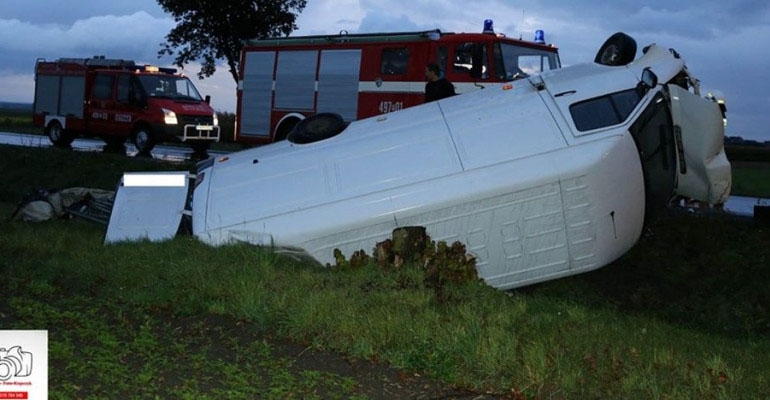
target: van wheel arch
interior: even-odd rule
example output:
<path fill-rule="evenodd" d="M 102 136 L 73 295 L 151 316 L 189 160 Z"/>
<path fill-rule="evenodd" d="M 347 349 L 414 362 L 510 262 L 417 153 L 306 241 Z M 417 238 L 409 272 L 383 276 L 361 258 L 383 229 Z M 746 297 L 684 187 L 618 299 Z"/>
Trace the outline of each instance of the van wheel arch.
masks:
<path fill-rule="evenodd" d="M 306 144 L 315 142 L 330 138 L 342 132 L 347 126 L 341 115 L 334 113 L 325 112 L 316 114 L 306 118 L 296 125 L 289 134 L 287 138 L 290 142 L 297 144 Z"/>
<path fill-rule="evenodd" d="M 292 113 L 293 114 L 288 114 L 281 119 L 276 127 L 274 135 L 274 140 L 275 142 L 287 139 L 288 135 L 294 128 L 298 124 L 305 118 L 302 114 Z"/>

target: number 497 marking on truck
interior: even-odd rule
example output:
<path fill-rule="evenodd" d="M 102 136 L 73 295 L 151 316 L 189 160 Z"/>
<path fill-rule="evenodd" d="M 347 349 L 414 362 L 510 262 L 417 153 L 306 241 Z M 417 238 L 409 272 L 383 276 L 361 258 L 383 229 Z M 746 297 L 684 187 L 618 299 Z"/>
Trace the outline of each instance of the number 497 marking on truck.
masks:
<path fill-rule="evenodd" d="M 336 113 L 346 122 L 401 110 L 424 103 L 425 69 L 428 63 L 437 63 L 458 94 L 479 90 L 489 84 L 502 83 L 561 67 L 557 48 L 546 44 L 541 33 L 532 41 L 517 39 L 496 33 L 486 21 L 483 32 L 471 33 L 442 32 L 438 29 L 426 31 L 327 35 L 269 38 L 248 41 L 242 49 L 238 84 L 235 141 L 246 143 L 265 143 L 283 140 L 302 119 L 317 113 Z"/>
<path fill-rule="evenodd" d="M 398 111 L 404 108 L 404 106 L 403 102 L 399 101 L 381 101 L 379 106 L 379 110 L 382 114 L 391 112 Z"/>

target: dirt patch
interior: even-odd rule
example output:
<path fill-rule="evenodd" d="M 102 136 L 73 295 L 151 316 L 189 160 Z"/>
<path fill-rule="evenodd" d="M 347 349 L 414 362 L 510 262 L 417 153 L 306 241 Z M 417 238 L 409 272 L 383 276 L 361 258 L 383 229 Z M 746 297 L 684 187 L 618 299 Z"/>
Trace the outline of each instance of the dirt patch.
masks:
<path fill-rule="evenodd" d="M 111 397 L 116 389 L 106 374 L 93 374 L 93 368 L 125 368 L 124 376 L 134 378 L 148 368 L 148 359 L 158 353 L 158 367 L 152 375 L 153 394 L 166 398 L 175 398 L 193 382 L 207 382 L 203 393 L 214 395 L 232 390 L 240 390 L 250 383 L 234 383 L 223 370 L 241 370 L 255 382 L 260 382 L 268 387 L 250 388 L 257 398 L 263 398 L 258 394 L 275 390 L 288 395 L 273 395 L 269 398 L 358 399 L 386 400 L 397 399 L 437 399 L 480 400 L 517 398 L 466 390 L 414 373 L 397 369 L 384 362 L 357 359 L 333 352 L 316 350 L 304 344 L 287 341 L 266 333 L 252 322 L 218 314 L 188 317 L 178 317 L 168 310 L 155 310 L 116 304 L 96 307 L 79 302 L 73 303 L 60 298 L 43 299 L 54 315 L 68 315 L 55 324 L 46 318 L 37 320 L 38 312 L 18 309 L 4 296 L 0 300 L 0 326 L 4 329 L 32 329 L 30 324 L 37 325 L 34 329 L 47 329 L 54 349 L 71 348 L 72 355 L 49 353 L 49 390 L 60 395 Z M 125 353 L 118 349 L 114 351 L 102 348 L 94 336 L 108 335 L 134 351 L 138 340 L 150 343 L 147 353 Z M 117 364 L 90 364 L 85 374 L 77 375 L 77 363 L 97 353 Z M 304 386 L 295 383 L 311 375 L 323 382 Z M 92 327 L 84 329 L 84 322 L 94 317 L 100 321 Z M 275 376 L 290 377 L 282 380 Z"/>
<path fill-rule="evenodd" d="M 240 347 L 244 347 L 255 341 L 263 341 L 269 343 L 272 357 L 277 360 L 289 360 L 288 364 L 293 373 L 316 371 L 326 374 L 332 374 L 354 380 L 358 388 L 357 393 L 374 400 L 411 399 L 437 399 L 478 400 L 505 399 L 510 397 L 475 392 L 451 386 L 439 381 L 425 377 L 419 374 L 406 372 L 390 366 L 386 363 L 351 358 L 338 353 L 316 350 L 304 345 L 274 338 L 260 332 L 249 322 L 222 315 L 211 315 L 181 319 L 176 319 L 169 315 L 159 315 L 172 324 L 178 332 L 183 333 L 191 329 L 200 332 L 201 327 L 205 327 L 204 332 L 214 341 L 220 340 L 224 336 L 228 337 Z M 220 357 L 227 359 L 238 357 L 230 347 L 218 350 Z M 323 398 L 337 398 L 332 392 Z"/>

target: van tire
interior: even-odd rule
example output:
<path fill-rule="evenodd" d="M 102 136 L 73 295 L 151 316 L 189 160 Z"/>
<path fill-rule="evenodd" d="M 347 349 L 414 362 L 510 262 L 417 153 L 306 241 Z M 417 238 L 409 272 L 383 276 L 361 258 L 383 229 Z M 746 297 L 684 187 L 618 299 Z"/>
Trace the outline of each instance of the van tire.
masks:
<path fill-rule="evenodd" d="M 144 126 L 140 126 L 133 132 L 132 136 L 132 140 L 136 148 L 139 153 L 149 153 L 155 146 L 156 142 L 154 137 L 152 133 L 148 127 Z"/>
<path fill-rule="evenodd" d="M 46 133 L 49 139 L 54 146 L 66 147 L 71 145 L 75 138 L 73 134 L 68 131 L 64 129 L 59 121 L 53 120 L 46 128 Z"/>
<path fill-rule="evenodd" d="M 344 130 L 346 125 L 343 119 L 339 114 L 333 113 L 318 113 L 302 120 L 292 129 L 287 138 L 291 142 L 297 144 L 305 144 L 323 140 L 335 136 Z"/>
<path fill-rule="evenodd" d="M 633 61 L 636 54 L 637 46 L 636 41 L 630 36 L 621 32 L 617 32 L 608 38 L 600 48 L 595 58 L 594 62 L 602 65 L 613 66 L 619 66 L 626 65 Z"/>

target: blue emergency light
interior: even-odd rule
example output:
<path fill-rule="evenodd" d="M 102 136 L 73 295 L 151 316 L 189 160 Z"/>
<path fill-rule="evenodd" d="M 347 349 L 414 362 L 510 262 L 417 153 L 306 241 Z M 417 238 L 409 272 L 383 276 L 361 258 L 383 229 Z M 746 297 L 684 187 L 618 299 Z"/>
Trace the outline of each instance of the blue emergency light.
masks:
<path fill-rule="evenodd" d="M 489 19 L 484 20 L 483 31 L 482 33 L 494 33 L 493 24 L 493 20 Z"/>
<path fill-rule="evenodd" d="M 535 34 L 534 42 L 542 44 L 545 44 L 544 35 L 544 31 L 542 30 L 537 30 L 536 29 Z"/>

